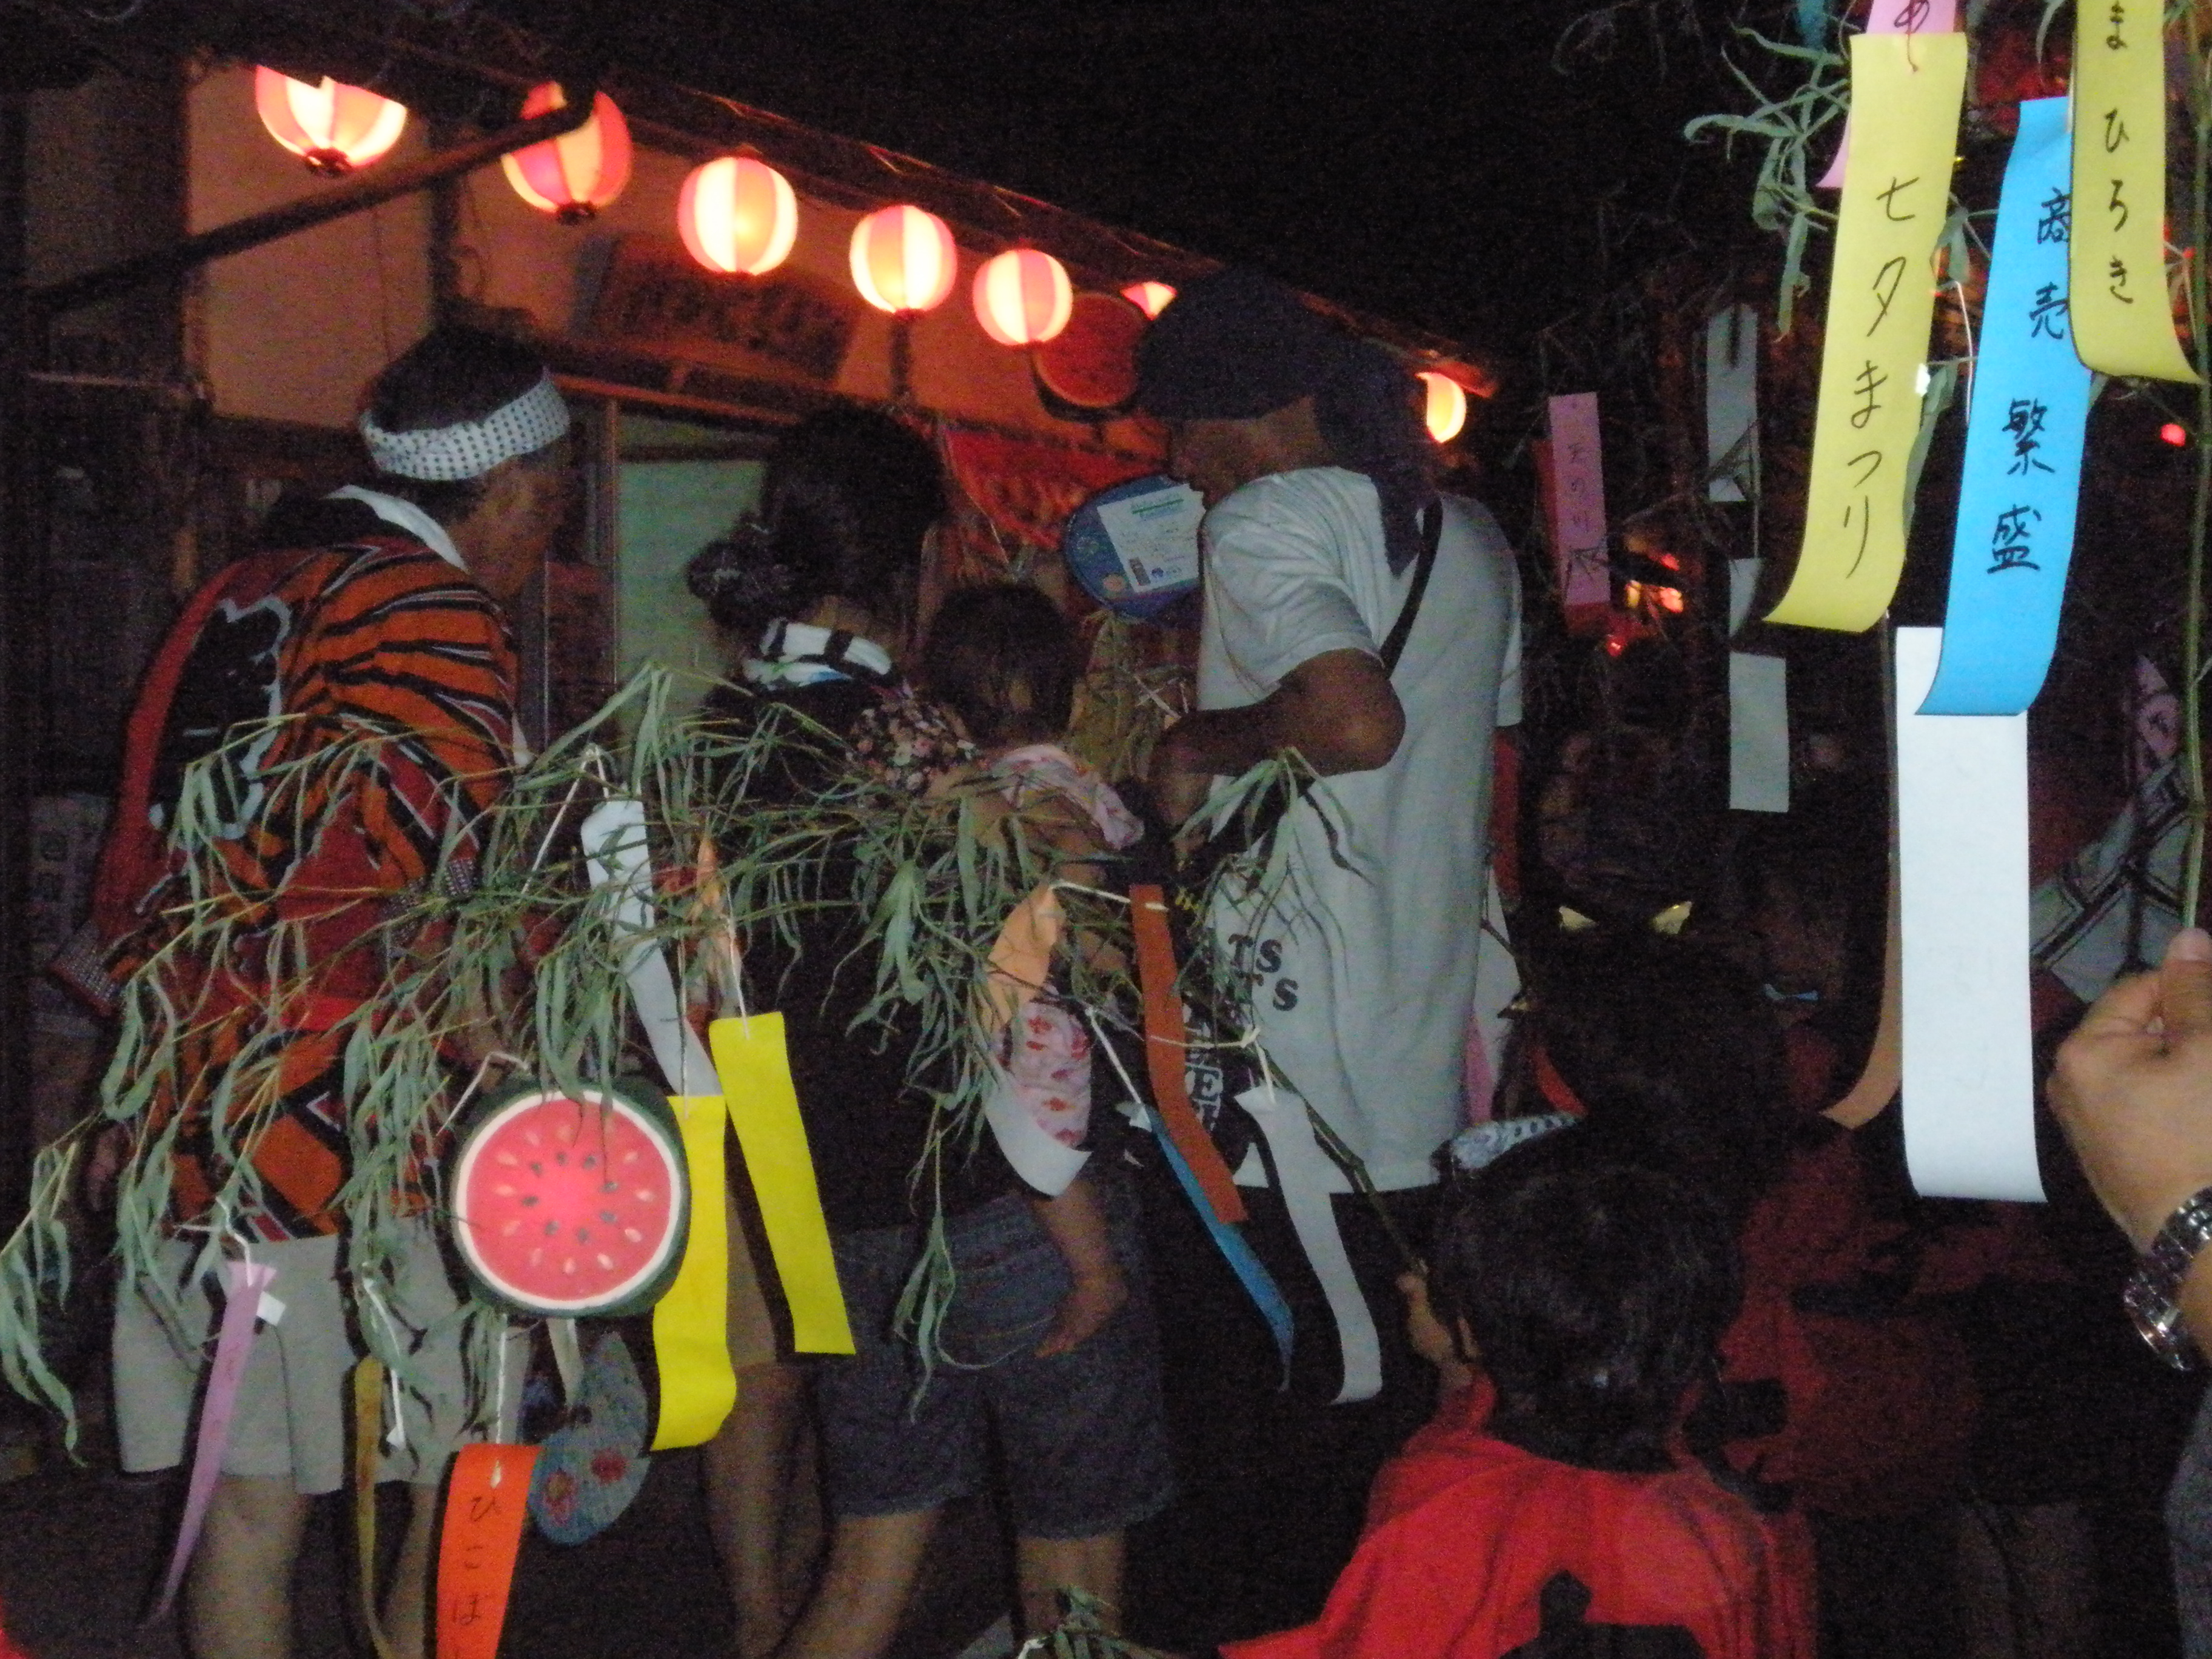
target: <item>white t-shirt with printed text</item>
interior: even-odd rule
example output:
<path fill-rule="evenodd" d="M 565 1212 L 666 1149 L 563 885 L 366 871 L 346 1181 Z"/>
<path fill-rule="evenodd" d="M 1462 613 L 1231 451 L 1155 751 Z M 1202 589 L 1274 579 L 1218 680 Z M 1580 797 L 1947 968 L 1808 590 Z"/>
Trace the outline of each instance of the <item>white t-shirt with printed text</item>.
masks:
<path fill-rule="evenodd" d="M 1279 1071 L 1362 1160 L 1378 1188 L 1395 1191 L 1435 1180 L 1431 1155 L 1462 1124 L 1462 1078 L 1482 914 L 1496 728 L 1519 722 L 1519 580 L 1511 552 L 1493 519 L 1479 503 L 1448 496 L 1434 574 L 1392 683 L 1406 714 L 1405 737 L 1385 768 L 1320 780 L 1286 822 L 1268 884 L 1274 908 L 1255 927 L 1249 913 L 1219 912 L 1213 921 L 1236 963 L 1248 973 L 1261 1039 Z M 1376 488 L 1364 475 L 1331 466 L 1272 475 L 1243 486 L 1214 506 L 1203 523 L 1205 604 L 1198 686 L 1201 709 L 1232 709 L 1264 700 L 1293 669 L 1328 652 L 1350 648 L 1378 655 L 1412 586 L 1413 567 L 1395 577 L 1389 570 Z M 1255 1158 L 1237 1178 L 1263 1182 Z"/>

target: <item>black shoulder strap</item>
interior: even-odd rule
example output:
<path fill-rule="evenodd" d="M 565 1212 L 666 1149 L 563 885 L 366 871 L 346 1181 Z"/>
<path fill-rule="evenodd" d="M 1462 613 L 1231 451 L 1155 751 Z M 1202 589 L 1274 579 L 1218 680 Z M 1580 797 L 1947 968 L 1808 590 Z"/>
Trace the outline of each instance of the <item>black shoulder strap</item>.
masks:
<path fill-rule="evenodd" d="M 1441 498 L 1432 498 L 1422 517 L 1423 544 L 1415 566 L 1412 586 L 1379 655 L 1387 674 L 1393 674 L 1407 645 L 1421 606 L 1438 551 L 1442 528 L 1443 507 Z"/>

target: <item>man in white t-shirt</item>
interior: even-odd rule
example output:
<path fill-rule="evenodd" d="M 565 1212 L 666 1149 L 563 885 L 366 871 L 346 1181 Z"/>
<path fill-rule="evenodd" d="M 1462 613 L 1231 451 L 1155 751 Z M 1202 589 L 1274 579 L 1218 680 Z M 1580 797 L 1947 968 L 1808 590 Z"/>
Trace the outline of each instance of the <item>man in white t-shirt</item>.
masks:
<path fill-rule="evenodd" d="M 1182 1532 L 1151 1553 L 1203 1562 L 1204 1591 L 1139 1569 L 1154 1589 L 1154 1639 L 1215 1642 L 1310 1619 L 1352 1542 L 1369 1479 L 1426 1411 L 1427 1374 L 1406 1346 L 1392 1281 L 1403 1259 L 1364 1200 L 1299 1194 L 1302 1179 L 1325 1194 L 1349 1194 L 1346 1172 L 1316 1152 L 1301 1102 L 1352 1152 L 1415 1249 L 1423 1249 L 1436 1151 L 1462 1122 L 1461 1078 L 1481 930 L 1495 730 L 1517 720 L 1518 583 L 1510 550 L 1485 508 L 1446 497 L 1429 580 L 1419 581 L 1425 514 L 1435 496 L 1408 374 L 1378 348 L 1346 339 L 1272 278 L 1234 270 L 1188 287 L 1155 324 L 1142 349 L 1140 405 L 1170 425 L 1170 469 L 1204 495 L 1205 604 L 1197 713 L 1170 729 L 1155 751 L 1149 782 L 1162 815 L 1181 823 L 1227 781 L 1269 757 L 1295 749 L 1320 778 L 1284 822 L 1262 897 L 1212 918 L 1233 963 L 1247 974 L 1261 1044 L 1290 1090 L 1246 1091 L 1263 1137 L 1238 1176 L 1251 1188 L 1248 1235 L 1290 1297 L 1298 1324 L 1294 1390 L 1279 1394 L 1254 1318 L 1180 1299 L 1192 1251 L 1161 1266 L 1174 1413 L 1184 1431 L 1190 1496 L 1182 1506 Z M 1418 590 L 1419 605 L 1395 669 L 1382 660 L 1387 640 Z"/>

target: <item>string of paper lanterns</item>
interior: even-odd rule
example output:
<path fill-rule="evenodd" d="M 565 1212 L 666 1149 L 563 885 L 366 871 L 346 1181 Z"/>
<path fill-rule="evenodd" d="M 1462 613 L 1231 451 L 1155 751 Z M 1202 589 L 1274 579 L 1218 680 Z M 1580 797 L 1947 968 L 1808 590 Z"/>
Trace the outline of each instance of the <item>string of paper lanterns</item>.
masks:
<path fill-rule="evenodd" d="M 1423 388 L 1425 422 L 1432 440 L 1440 445 L 1450 441 L 1464 428 L 1468 413 L 1468 395 L 1464 387 L 1449 376 L 1435 370 L 1423 370 L 1417 377 Z"/>
<path fill-rule="evenodd" d="M 1005 252 L 983 263 L 977 271 L 971 293 L 975 316 L 987 334 L 1000 344 L 1018 348 L 1037 345 L 1056 337 L 1066 326 L 1073 311 L 1073 289 L 1063 264 L 1049 254 L 1026 246 Z"/>
<path fill-rule="evenodd" d="M 280 145 L 302 159 L 313 172 L 335 177 L 370 164 L 388 152 L 400 137 L 408 116 L 404 106 L 368 90 L 337 82 L 325 77 L 312 86 L 263 66 L 255 70 L 255 106 L 264 126 Z"/>
<path fill-rule="evenodd" d="M 693 258 L 709 270 L 729 275 L 761 276 L 783 264 L 794 242 L 798 222 L 796 196 L 787 180 L 774 168 L 750 156 L 726 155 L 706 162 L 689 174 L 680 195 L 678 215 L 680 234 Z"/>
<path fill-rule="evenodd" d="M 676 218 L 684 245 L 698 264 L 720 275 L 760 276 L 782 265 L 794 246 L 799 216 L 796 194 L 782 173 L 752 155 L 714 157 L 691 171 L 680 191 Z M 405 107 L 370 90 L 325 79 L 311 86 L 263 65 L 255 70 L 256 108 L 270 136 L 319 173 L 337 176 L 368 165 L 392 150 L 404 130 Z M 565 224 L 585 222 L 620 197 L 630 177 L 633 147 L 626 121 L 612 99 L 597 92 L 591 118 L 578 129 L 502 156 L 505 176 L 525 203 Z M 957 249 L 945 221 L 915 205 L 898 203 L 866 215 L 854 229 L 848 255 L 853 282 L 863 300 L 903 324 L 945 302 L 957 279 Z M 989 338 L 1009 348 L 1027 349 L 1051 342 L 1068 326 L 1075 297 L 1068 273 L 1058 258 L 1034 247 L 1016 247 L 983 262 L 970 289 L 975 315 Z M 1466 425 L 1468 393 L 1452 375 L 1420 371 L 1425 424 L 1435 442 L 1449 443 Z M 1176 299 L 1175 287 L 1149 279 L 1123 288 L 1121 295 L 1152 320 Z M 529 119 L 565 106 L 561 86 L 547 82 L 529 92 L 520 114 Z"/>
<path fill-rule="evenodd" d="M 583 222 L 617 198 L 628 184 L 631 170 L 632 144 L 626 121 L 610 97 L 600 92 L 595 95 L 592 115 L 580 128 L 501 156 L 502 167 L 513 188 L 528 204 L 564 223 Z M 527 120 L 566 106 L 566 96 L 556 82 L 545 82 L 532 89 L 522 106 L 521 117 Z"/>

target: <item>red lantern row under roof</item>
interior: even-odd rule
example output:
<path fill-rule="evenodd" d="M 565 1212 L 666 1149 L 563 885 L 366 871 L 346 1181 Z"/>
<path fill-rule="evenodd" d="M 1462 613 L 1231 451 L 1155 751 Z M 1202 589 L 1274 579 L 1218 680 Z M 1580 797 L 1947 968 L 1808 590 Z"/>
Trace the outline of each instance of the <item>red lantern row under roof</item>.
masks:
<path fill-rule="evenodd" d="M 687 177 L 678 201 L 678 225 L 686 248 L 698 264 L 721 275 L 761 276 L 785 262 L 796 239 L 797 196 L 781 173 L 751 155 L 725 155 L 702 164 Z M 336 176 L 370 164 L 394 147 L 408 118 L 404 106 L 371 91 L 325 79 L 312 86 L 261 66 L 255 73 L 257 111 L 271 137 L 318 172 Z M 566 224 L 587 221 L 619 197 L 630 178 L 633 148 L 626 121 L 611 98 L 596 93 L 592 117 L 574 131 L 502 156 L 502 167 L 514 191 L 530 205 Z M 945 221 L 917 206 L 900 203 L 868 214 L 854 228 L 848 254 L 854 284 L 867 304 L 898 318 L 910 318 L 939 307 L 951 294 L 957 276 L 957 248 Z M 1036 248 L 1017 247 L 988 259 L 977 270 L 970 295 L 978 322 L 994 342 L 1017 348 L 1039 347 L 1057 338 L 1068 325 L 1077 296 L 1060 261 Z M 1468 391 L 1455 377 L 1431 369 L 1420 373 L 1427 428 L 1436 442 L 1449 442 L 1465 426 Z M 1120 297 L 1150 320 L 1176 297 L 1172 285 L 1148 280 L 1123 288 Z M 565 95 L 557 83 L 546 82 L 530 91 L 520 111 L 526 120 L 564 106 Z"/>

